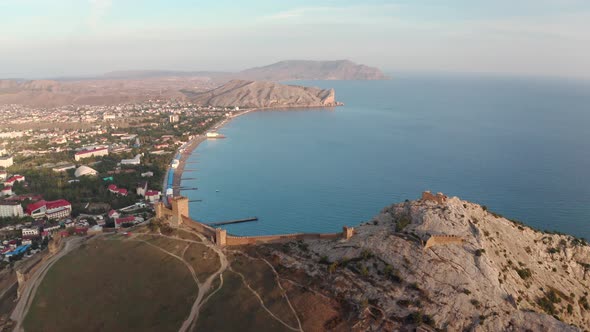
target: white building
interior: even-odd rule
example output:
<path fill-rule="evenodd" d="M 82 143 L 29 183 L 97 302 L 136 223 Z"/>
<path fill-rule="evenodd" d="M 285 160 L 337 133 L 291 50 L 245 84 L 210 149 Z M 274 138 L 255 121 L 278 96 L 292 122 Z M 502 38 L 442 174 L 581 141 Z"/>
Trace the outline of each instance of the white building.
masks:
<path fill-rule="evenodd" d="M 58 224 L 56 225 L 50 226 L 46 226 L 44 227 L 44 231 L 50 232 L 54 232 L 60 229 L 60 225 Z"/>
<path fill-rule="evenodd" d="M 12 186 L 4 186 L 0 191 L 0 195 L 5 196 L 9 196 L 13 195 Z"/>
<path fill-rule="evenodd" d="M 146 192 L 145 193 L 145 197 L 146 201 L 151 202 L 149 203 L 154 203 L 160 200 L 161 196 L 161 192 L 157 191 L 149 190 Z"/>
<path fill-rule="evenodd" d="M 22 206 L 17 202 L 12 202 L 6 201 L 4 202 L 0 202 L 0 217 L 4 218 L 7 217 L 22 217 L 24 214 Z"/>
<path fill-rule="evenodd" d="M 139 165 L 141 162 L 140 157 L 141 159 L 141 155 L 139 154 L 132 159 L 125 159 L 121 160 L 121 165 Z"/>
<path fill-rule="evenodd" d="M 12 156 L 4 156 L 0 157 L 0 167 L 8 168 L 14 164 Z"/>
<path fill-rule="evenodd" d="M 170 123 L 174 123 L 179 122 L 179 115 L 175 114 L 173 114 L 169 116 L 169 121 Z"/>
<path fill-rule="evenodd" d="M 80 151 L 75 154 L 75 160 L 78 161 L 85 158 L 94 157 L 107 156 L 109 152 L 107 148 L 94 148 L 96 149 L 84 150 Z"/>
<path fill-rule="evenodd" d="M 83 165 L 79 167 L 78 167 L 75 172 L 75 177 L 77 178 L 83 176 L 94 176 L 98 174 L 99 173 L 95 170 L 87 166 Z"/>
<path fill-rule="evenodd" d="M 64 172 L 70 169 L 72 169 L 76 168 L 76 165 L 72 164 L 67 164 L 63 165 L 57 166 L 52 169 L 55 172 Z"/>
<path fill-rule="evenodd" d="M 0 133 L 0 138 L 13 138 L 22 137 L 24 133 L 22 132 L 17 131 L 13 132 L 4 132 Z"/>
<path fill-rule="evenodd" d="M 22 231 L 22 236 L 34 236 L 39 234 L 39 230 L 36 228 L 23 228 Z"/>

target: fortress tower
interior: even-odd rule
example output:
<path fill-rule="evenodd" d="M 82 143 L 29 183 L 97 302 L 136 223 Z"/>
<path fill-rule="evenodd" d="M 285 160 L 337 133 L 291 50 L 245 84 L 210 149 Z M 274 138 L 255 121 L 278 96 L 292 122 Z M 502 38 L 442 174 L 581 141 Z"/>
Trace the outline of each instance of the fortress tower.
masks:
<path fill-rule="evenodd" d="M 189 198 L 181 196 L 173 197 L 171 201 L 173 215 L 170 221 L 170 223 L 175 226 L 178 226 L 184 222 L 182 216 L 189 217 Z"/>

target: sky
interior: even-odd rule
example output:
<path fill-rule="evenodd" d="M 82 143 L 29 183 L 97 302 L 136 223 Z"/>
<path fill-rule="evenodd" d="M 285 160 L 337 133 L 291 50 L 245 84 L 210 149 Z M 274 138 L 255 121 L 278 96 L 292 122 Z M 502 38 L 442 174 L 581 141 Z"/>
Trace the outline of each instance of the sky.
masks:
<path fill-rule="evenodd" d="M 362 1 L 334 0 L 257 0 L 253 1 L 149 0 L 0 0 L 0 78 L 35 78 L 94 75 L 111 71 L 153 69 L 234 71 L 291 59 L 328 60 L 347 59 L 379 68 L 389 73 L 404 72 L 447 72 L 569 77 L 590 79 L 590 0 L 368 0 Z"/>

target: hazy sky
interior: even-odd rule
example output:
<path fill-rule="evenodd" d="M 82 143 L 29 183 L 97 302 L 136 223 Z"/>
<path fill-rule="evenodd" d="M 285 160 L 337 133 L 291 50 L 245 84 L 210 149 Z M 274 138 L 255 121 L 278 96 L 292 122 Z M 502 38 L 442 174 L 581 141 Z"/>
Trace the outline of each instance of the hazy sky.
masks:
<path fill-rule="evenodd" d="M 202 70 L 237 70 L 287 59 L 347 59 L 381 68 L 387 71 L 431 71 L 482 72 L 590 78 L 590 0 L 435 0 L 365 1 L 329 0 L 301 1 L 278 0 L 269 1 L 129 0 L 0 0 L 0 77 L 45 77 L 94 74 L 114 70 L 145 69 Z"/>

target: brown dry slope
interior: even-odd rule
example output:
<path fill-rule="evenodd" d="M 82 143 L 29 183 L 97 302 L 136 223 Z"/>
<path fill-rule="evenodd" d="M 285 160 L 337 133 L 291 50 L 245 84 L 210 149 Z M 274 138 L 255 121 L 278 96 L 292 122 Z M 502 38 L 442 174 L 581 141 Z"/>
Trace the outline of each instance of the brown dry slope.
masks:
<path fill-rule="evenodd" d="M 187 94 L 193 102 L 202 105 L 220 106 L 222 107 L 235 106 L 251 108 L 284 107 L 326 107 L 337 106 L 335 99 L 335 93 L 333 89 L 323 89 L 290 85 L 285 85 L 273 82 L 257 81 L 233 80 L 215 89 L 206 92 L 193 94 Z"/>

